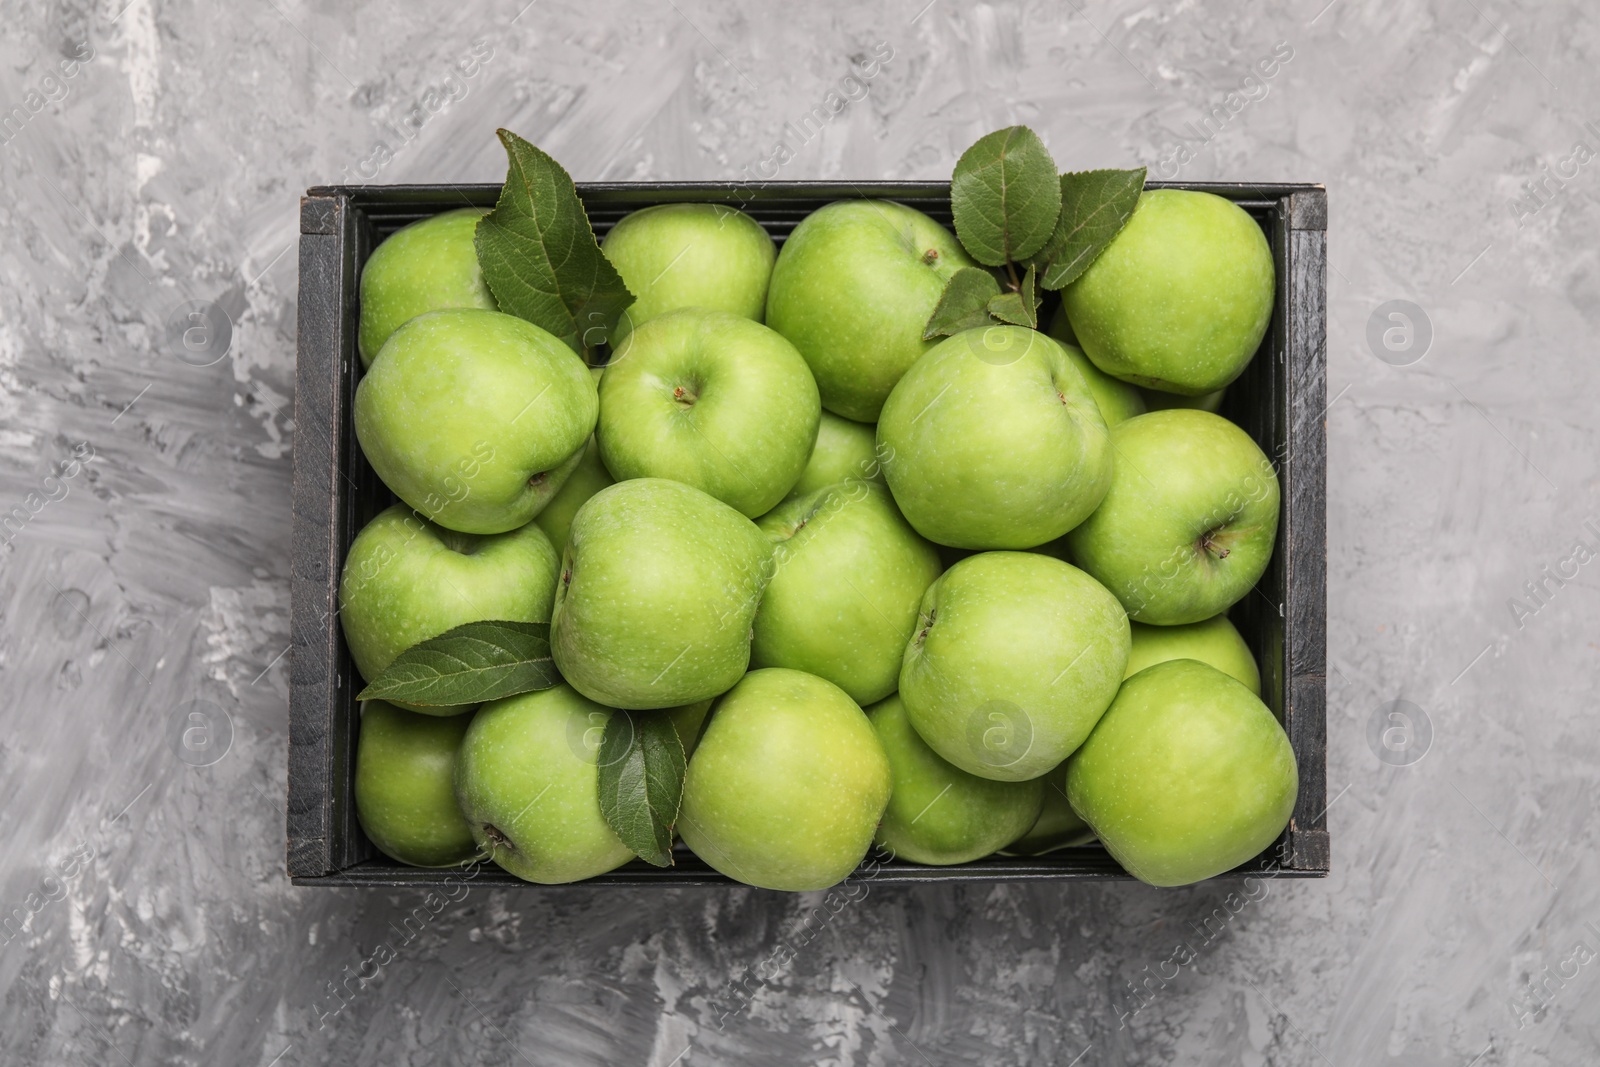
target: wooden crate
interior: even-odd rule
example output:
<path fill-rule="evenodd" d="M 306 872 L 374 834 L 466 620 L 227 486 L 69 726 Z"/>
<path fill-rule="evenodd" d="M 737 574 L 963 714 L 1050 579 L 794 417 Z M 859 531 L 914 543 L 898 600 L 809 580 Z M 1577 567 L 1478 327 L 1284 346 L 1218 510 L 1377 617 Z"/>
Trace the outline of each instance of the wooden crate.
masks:
<path fill-rule="evenodd" d="M 290 738 L 286 861 L 293 884 L 330 886 L 430 886 L 462 873 L 404 867 L 377 852 L 357 823 L 353 790 L 360 684 L 337 623 L 338 579 L 345 552 L 364 523 L 396 500 L 368 466 L 355 439 L 351 405 L 361 365 L 357 355 L 358 279 L 368 255 L 381 240 L 408 223 L 457 207 L 494 205 L 498 185 L 317 187 L 302 199 L 293 498 Z M 1233 200 L 1258 220 L 1270 240 L 1277 273 L 1276 305 L 1270 329 L 1244 375 L 1228 391 L 1223 414 L 1244 428 L 1279 468 L 1283 502 L 1276 552 L 1258 587 L 1229 613 L 1261 664 L 1263 699 L 1284 724 L 1299 766 L 1299 793 L 1291 821 L 1278 842 L 1233 875 L 1325 876 L 1330 866 L 1325 813 L 1325 259 L 1326 197 L 1316 184 L 1152 183 L 1147 187 L 1204 190 Z M 717 202 L 741 207 L 781 242 L 808 213 L 833 200 L 866 197 L 898 200 L 950 224 L 949 185 L 943 182 L 595 183 L 577 186 L 598 236 L 629 211 L 664 202 Z M 950 868 L 871 860 L 857 875 L 884 884 L 1130 877 L 1100 846 L 1092 845 L 1033 858 L 994 857 Z M 663 870 L 638 861 L 582 884 L 733 885 L 680 846 L 675 867 Z M 471 876 L 476 884 L 529 886 L 488 863 Z"/>

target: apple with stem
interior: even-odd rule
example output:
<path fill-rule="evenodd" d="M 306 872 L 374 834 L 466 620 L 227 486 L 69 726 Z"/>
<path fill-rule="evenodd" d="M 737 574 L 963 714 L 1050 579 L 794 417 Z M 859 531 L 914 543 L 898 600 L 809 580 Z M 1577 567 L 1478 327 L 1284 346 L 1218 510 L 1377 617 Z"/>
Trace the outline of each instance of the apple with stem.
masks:
<path fill-rule="evenodd" d="M 1223 417 L 1192 409 L 1169 409 L 1135 417 L 1111 429 L 1116 462 L 1110 488 L 1097 511 L 1067 536 L 1069 549 L 1079 565 L 1117 595 L 1135 621 L 1163 625 L 1194 623 L 1222 613 L 1250 592 L 1263 574 L 1273 553 L 1279 517 L 1280 490 L 1273 464 L 1245 432 Z"/>
<path fill-rule="evenodd" d="M 634 855 L 611 830 L 598 805 L 597 744 L 613 711 L 586 698 L 565 684 L 486 703 L 474 716 L 460 744 L 453 779 L 458 804 L 478 846 L 506 871 L 529 882 L 560 885 L 608 872 L 628 861 Z"/>
<path fill-rule="evenodd" d="M 784 498 L 800 476 L 814 447 L 821 408 L 815 383 L 804 360 L 787 340 L 759 323 L 724 312 L 686 310 L 655 317 L 631 333 L 606 368 L 600 384 L 599 447 L 605 466 L 616 479 L 669 478 L 695 486 L 751 517 L 762 515 Z"/>

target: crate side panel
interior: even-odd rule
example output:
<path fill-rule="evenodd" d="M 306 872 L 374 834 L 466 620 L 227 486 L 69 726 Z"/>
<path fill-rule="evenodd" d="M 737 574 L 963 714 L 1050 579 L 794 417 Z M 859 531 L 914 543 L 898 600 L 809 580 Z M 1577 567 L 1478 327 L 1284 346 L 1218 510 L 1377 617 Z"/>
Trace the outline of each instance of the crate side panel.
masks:
<path fill-rule="evenodd" d="M 1326 871 L 1329 861 L 1326 821 L 1326 381 L 1325 306 L 1326 234 L 1318 230 L 1295 230 L 1290 233 L 1290 272 L 1288 362 L 1291 378 L 1285 544 L 1281 553 L 1290 571 L 1291 595 L 1287 605 L 1286 698 L 1292 713 L 1286 725 L 1301 766 L 1301 787 L 1291 825 L 1304 837 L 1302 861 Z"/>
<path fill-rule="evenodd" d="M 341 711 L 337 682 L 342 648 L 325 623 L 335 606 L 336 578 L 344 547 L 337 516 L 341 501 L 342 457 L 337 446 L 345 408 L 337 354 L 345 324 L 345 269 L 339 232 L 302 234 L 299 253 L 299 290 L 292 504 L 290 745 L 288 765 L 288 865 L 291 875 L 321 875 L 337 868 L 344 857 L 336 855 L 334 750 Z M 339 214 L 335 206 L 323 200 L 310 212 L 319 231 L 330 228 L 329 218 Z"/>

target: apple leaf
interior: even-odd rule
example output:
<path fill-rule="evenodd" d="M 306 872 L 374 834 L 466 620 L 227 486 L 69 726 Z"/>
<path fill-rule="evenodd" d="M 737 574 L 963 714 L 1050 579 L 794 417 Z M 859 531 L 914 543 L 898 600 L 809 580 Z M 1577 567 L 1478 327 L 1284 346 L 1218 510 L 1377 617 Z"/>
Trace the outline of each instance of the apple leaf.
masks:
<path fill-rule="evenodd" d="M 556 335 L 584 356 L 606 341 L 621 314 L 635 299 L 599 246 L 570 176 L 552 157 L 508 130 L 497 131 L 509 157 L 508 175 L 494 209 L 477 223 L 474 242 L 482 272 L 502 311 L 514 314 Z"/>
<path fill-rule="evenodd" d="M 1050 239 L 1033 255 L 1031 263 L 1040 270 L 1040 282 L 1046 289 L 1059 290 L 1078 278 L 1119 233 L 1137 206 L 1146 176 L 1145 167 L 1131 170 L 1106 169 L 1068 173 L 1060 175 L 1061 211 Z"/>
<path fill-rule="evenodd" d="M 1037 312 L 1040 300 L 1037 290 L 1035 269 L 1030 265 L 1018 290 L 1001 293 L 988 301 L 986 308 L 987 313 L 1005 323 L 1036 329 L 1038 325 Z"/>
<path fill-rule="evenodd" d="M 961 243 L 977 261 L 993 267 L 1020 260 L 1038 251 L 1052 235 L 1061 207 L 1061 189 L 1052 157 L 1039 137 L 1026 126 L 1014 126 L 985 135 L 964 152 L 955 166 L 950 190 L 955 227 Z"/>
<path fill-rule="evenodd" d="M 928 340 L 985 325 L 989 322 L 989 302 L 1000 294 L 1000 285 L 988 271 L 964 266 L 951 275 L 923 331 L 923 339 Z"/>
<path fill-rule="evenodd" d="M 613 711 L 598 749 L 598 796 L 601 813 L 617 837 L 639 857 L 658 867 L 672 866 L 673 829 L 679 812 L 687 760 L 684 748 L 670 716 L 664 712 L 637 712 Z"/>
<path fill-rule="evenodd" d="M 476 703 L 552 687 L 561 681 L 551 658 L 548 624 L 510 621 L 485 621 L 463 624 L 405 650 L 358 694 L 358 700 L 397 700 L 424 706 L 446 706 Z"/>

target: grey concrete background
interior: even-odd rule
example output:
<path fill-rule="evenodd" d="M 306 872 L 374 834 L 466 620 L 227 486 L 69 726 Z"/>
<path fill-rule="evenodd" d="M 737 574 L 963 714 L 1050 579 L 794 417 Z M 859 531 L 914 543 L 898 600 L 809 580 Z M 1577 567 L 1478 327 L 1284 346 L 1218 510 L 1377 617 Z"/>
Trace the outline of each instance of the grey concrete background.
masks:
<path fill-rule="evenodd" d="M 25 920 L 0 943 L 0 1061 L 9 1064 L 883 1064 L 1574 1065 L 1600 1058 L 1600 861 L 1596 858 L 1598 565 L 1575 544 L 1597 545 L 1596 328 L 1600 31 L 1590 7 L 1517 0 L 1297 0 L 1287 5 L 1135 2 L 727 5 L 704 0 L 369 3 L 11 0 L 0 3 L 0 106 L 25 110 L 0 147 L 0 509 L 25 508 L 0 553 L 0 911 Z M 865 95 L 794 152 L 781 178 L 938 178 L 979 133 L 1017 121 L 1039 129 L 1063 167 L 1149 164 L 1170 177 L 1325 181 L 1330 189 L 1329 772 L 1335 875 L 1321 883 L 1268 883 L 1208 942 L 1193 931 L 1226 902 L 1224 887 L 1158 891 L 1137 885 L 879 890 L 818 920 L 819 899 L 746 891 L 470 891 L 383 966 L 363 963 L 419 896 L 290 888 L 282 871 L 297 199 L 304 187 L 376 171 L 378 181 L 500 181 L 499 124 L 528 135 L 583 179 L 732 179 L 754 166 L 881 41 L 893 53 Z M 164 323 L 186 299 L 217 302 L 232 320 L 226 358 L 201 368 L 174 358 Z M 214 729 L 208 766 L 180 738 L 197 708 Z M 1416 304 L 1409 351 L 1401 319 L 1370 321 L 1392 299 Z M 1248 81 L 1256 62 L 1287 48 L 1273 78 Z M 1200 947 L 1184 967 L 1166 963 L 1183 939 Z M 786 967 L 760 967 L 782 945 L 795 949 Z M 1410 701 L 1411 735 L 1386 709 Z M 427 121 L 401 130 L 419 100 Z"/>

